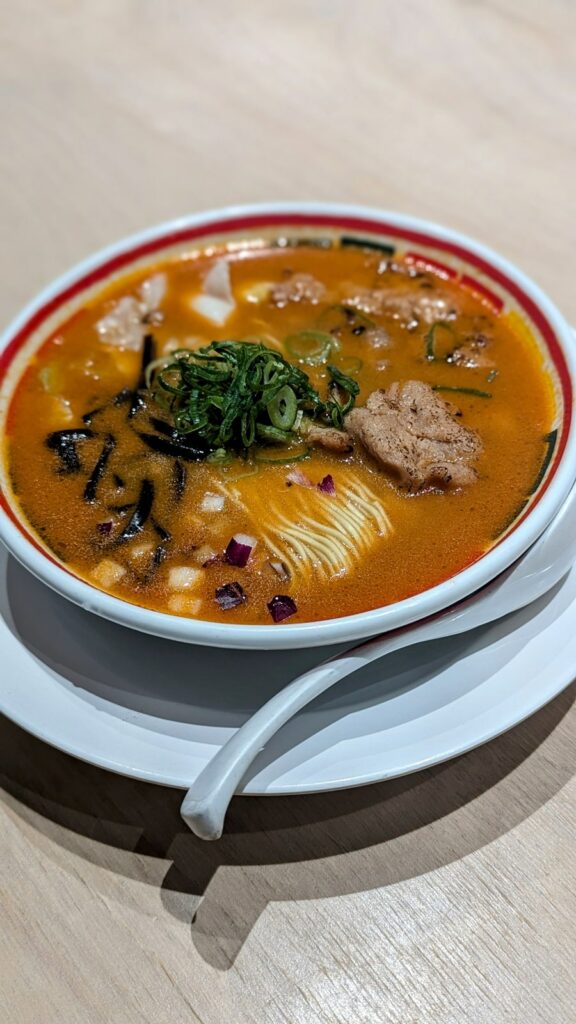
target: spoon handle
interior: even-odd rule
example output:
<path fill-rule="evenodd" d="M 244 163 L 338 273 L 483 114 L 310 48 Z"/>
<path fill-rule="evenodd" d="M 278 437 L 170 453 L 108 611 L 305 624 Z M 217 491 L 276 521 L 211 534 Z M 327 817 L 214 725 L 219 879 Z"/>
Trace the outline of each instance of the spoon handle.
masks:
<path fill-rule="evenodd" d="M 193 832 L 202 839 L 215 840 L 221 836 L 226 812 L 230 801 L 252 761 L 272 736 L 303 707 L 337 682 L 370 662 L 403 646 L 406 641 L 400 632 L 386 640 L 379 637 L 364 643 L 313 668 L 297 678 L 267 701 L 223 746 L 201 772 L 188 791 L 181 805 L 181 816 Z"/>
<path fill-rule="evenodd" d="M 203 770 L 188 791 L 181 806 L 181 815 L 192 831 L 201 838 L 213 840 L 221 836 L 227 807 L 254 758 L 277 731 L 302 708 L 343 678 L 373 661 L 407 645 L 460 633 L 487 623 L 534 601 L 558 582 L 574 560 L 576 539 L 571 523 L 576 506 L 576 488 L 573 488 L 560 513 L 529 552 L 482 591 L 431 619 L 364 642 L 306 672 L 281 690 L 258 710 L 224 745 Z"/>

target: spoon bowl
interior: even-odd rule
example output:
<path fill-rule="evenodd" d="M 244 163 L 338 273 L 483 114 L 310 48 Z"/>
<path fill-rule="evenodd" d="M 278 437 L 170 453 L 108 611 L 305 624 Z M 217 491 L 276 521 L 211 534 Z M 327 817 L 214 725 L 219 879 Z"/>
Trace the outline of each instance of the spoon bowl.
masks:
<path fill-rule="evenodd" d="M 459 634 L 494 621 L 535 601 L 558 583 L 576 559 L 576 487 L 574 487 L 553 521 L 531 548 L 503 573 L 469 598 L 428 619 L 370 639 L 324 662 L 296 678 L 262 706 L 219 751 L 199 775 L 188 791 L 181 806 L 182 818 L 194 833 L 202 839 L 215 840 L 221 836 L 228 805 L 256 755 L 286 722 L 305 706 L 343 678 L 392 652 L 414 644 Z"/>

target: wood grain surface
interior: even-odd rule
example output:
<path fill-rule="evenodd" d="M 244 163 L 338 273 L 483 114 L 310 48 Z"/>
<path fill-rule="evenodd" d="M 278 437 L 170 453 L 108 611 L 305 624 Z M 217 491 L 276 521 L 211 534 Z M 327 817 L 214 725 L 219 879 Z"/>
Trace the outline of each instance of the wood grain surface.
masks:
<path fill-rule="evenodd" d="M 325 797 L 235 800 L 223 841 L 204 845 L 185 830 L 178 817 L 180 794 L 113 776 L 52 750 L 5 720 L 0 721 L 0 1021 L 4 1024 L 389 1024 L 574 1024 L 576 931 L 575 830 L 576 709 L 574 688 L 510 734 L 450 764 L 401 781 Z M 92 250 L 128 232 L 187 211 L 250 200 L 305 198 L 353 201 L 399 209 L 445 222 L 496 247 L 536 278 L 576 323 L 575 255 L 576 229 L 576 6 L 567 0 L 348 0 L 210 0 L 20 0 L 3 2 L 0 22 L 1 317 L 4 321 L 47 280 Z"/>

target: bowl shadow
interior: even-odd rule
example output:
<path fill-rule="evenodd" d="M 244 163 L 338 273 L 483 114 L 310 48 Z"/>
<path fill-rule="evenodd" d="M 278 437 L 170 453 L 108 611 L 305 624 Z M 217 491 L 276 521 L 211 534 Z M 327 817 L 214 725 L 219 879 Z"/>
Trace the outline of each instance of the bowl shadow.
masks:
<path fill-rule="evenodd" d="M 384 887 L 434 870 L 466 856 L 497 839 L 534 813 L 567 783 L 576 770 L 576 752 L 562 725 L 576 698 L 574 684 L 546 707 L 506 734 L 451 762 L 407 777 L 365 787 L 310 796 L 234 798 L 223 838 L 215 845 L 201 842 L 186 829 L 178 815 L 182 792 L 119 776 L 76 760 L 33 737 L 8 720 L 0 716 L 0 777 L 4 802 L 39 833 L 103 869 L 158 887 L 167 913 L 190 923 L 192 944 L 207 963 L 222 971 L 229 969 L 268 902 L 325 898 Z"/>
<path fill-rule="evenodd" d="M 576 770 L 576 752 L 562 725 L 576 698 L 574 685 L 533 716 L 503 736 L 452 761 L 416 774 L 374 785 L 310 796 L 238 797 L 231 804 L 224 836 L 217 844 L 202 843 L 186 829 L 178 813 L 183 792 L 117 775 L 73 758 L 39 740 L 0 715 L 0 777 L 4 802 L 45 840 L 46 856 L 55 856 L 53 843 L 102 868 L 92 884 L 104 886 L 109 872 L 158 888 L 166 913 L 190 924 L 191 942 L 206 962 L 221 970 L 229 969 L 268 902 L 326 898 L 383 887 L 436 870 L 489 844 L 534 813 L 567 783 Z M 179 677 L 203 651 L 140 635 L 138 673 L 134 672 L 134 633 L 97 618 L 56 596 L 10 559 L 0 600 L 0 611 L 12 631 L 42 663 L 80 689 L 177 721 L 212 722 L 215 704 L 228 725 L 236 726 L 289 677 L 319 660 L 317 651 L 300 651 L 286 668 L 278 654 L 262 652 L 267 668 L 255 679 L 250 652 L 210 651 L 212 684 L 207 692 L 200 678 L 193 689 Z M 366 707 L 389 700 L 399 687 L 411 688 L 433 668 L 435 658 L 457 660 L 468 651 L 482 649 L 486 634 L 478 630 L 456 639 L 448 653 L 429 643 L 408 674 L 396 673 L 395 689 L 383 687 L 381 674 L 364 671 L 351 691 L 343 684 L 301 719 L 298 733 L 280 737 L 280 754 L 329 722 L 342 719 L 359 699 Z M 560 586 L 520 616 L 524 628 L 530 628 L 530 617 L 551 618 L 570 597 Z M 506 622 L 491 626 L 492 640 L 506 644 Z M 158 692 L 158 661 L 168 663 L 163 693 Z M 238 683 L 232 689 L 219 681 L 232 670 Z"/>

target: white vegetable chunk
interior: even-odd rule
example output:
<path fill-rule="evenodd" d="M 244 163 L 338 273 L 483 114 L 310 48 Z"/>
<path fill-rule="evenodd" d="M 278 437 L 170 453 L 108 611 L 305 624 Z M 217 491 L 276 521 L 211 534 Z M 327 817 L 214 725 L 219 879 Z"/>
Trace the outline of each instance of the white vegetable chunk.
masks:
<path fill-rule="evenodd" d="M 222 258 L 215 262 L 208 272 L 204 279 L 203 291 L 207 294 L 227 302 L 234 302 L 231 286 L 230 271 L 228 259 Z"/>
<path fill-rule="evenodd" d="M 219 327 L 224 324 L 236 307 L 231 285 L 229 263 L 224 257 L 215 262 L 204 279 L 202 292 L 191 299 L 191 307 L 200 315 Z"/>
<path fill-rule="evenodd" d="M 202 577 L 202 573 L 199 569 L 187 566 L 180 566 L 171 568 L 168 575 L 168 584 L 171 590 L 183 591 L 193 589 L 199 582 Z"/>
<path fill-rule="evenodd" d="M 103 559 L 95 568 L 92 573 L 92 578 L 104 588 L 108 588 L 119 582 L 126 574 L 126 569 L 121 565 L 109 559 Z"/>
<path fill-rule="evenodd" d="M 217 326 L 223 326 L 231 314 L 234 308 L 234 304 L 208 295 L 201 294 L 194 297 L 191 304 L 196 313 Z"/>
<path fill-rule="evenodd" d="M 202 603 L 201 599 L 192 597 L 185 594 L 174 594 L 169 597 L 167 602 L 169 610 L 175 614 L 195 616 L 199 613 Z"/>
<path fill-rule="evenodd" d="M 145 307 L 145 313 L 150 313 L 158 310 L 165 296 L 167 284 L 166 274 L 158 273 L 147 279 L 141 285 L 139 291 L 142 306 Z"/>
<path fill-rule="evenodd" d="M 217 551 L 208 544 L 204 544 L 195 550 L 193 556 L 195 561 L 200 565 L 204 566 L 217 559 L 218 557 Z"/>
<path fill-rule="evenodd" d="M 207 492 L 203 497 L 199 506 L 201 512 L 216 512 L 224 510 L 225 500 L 224 496 Z"/>
<path fill-rule="evenodd" d="M 154 551 L 154 546 L 150 543 L 144 542 L 130 547 L 129 555 L 131 562 L 138 563 L 144 562 L 152 556 Z"/>

